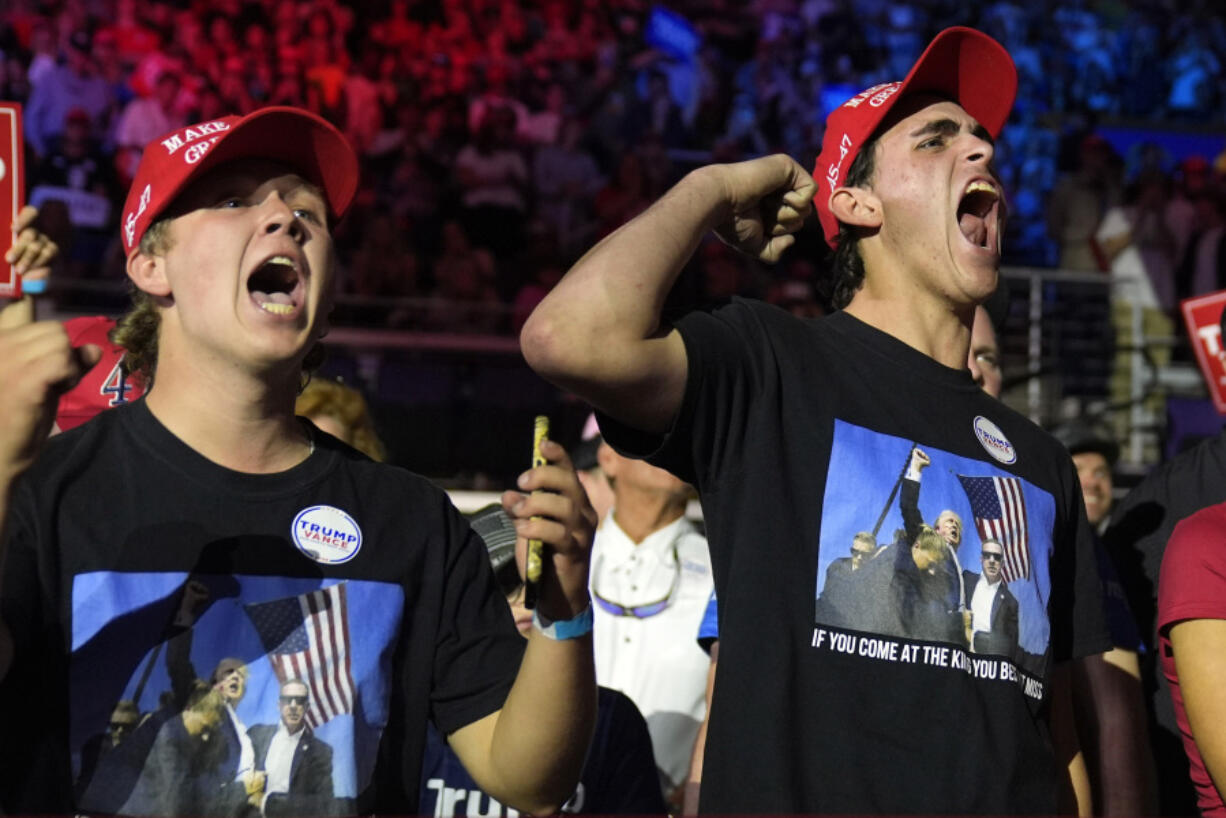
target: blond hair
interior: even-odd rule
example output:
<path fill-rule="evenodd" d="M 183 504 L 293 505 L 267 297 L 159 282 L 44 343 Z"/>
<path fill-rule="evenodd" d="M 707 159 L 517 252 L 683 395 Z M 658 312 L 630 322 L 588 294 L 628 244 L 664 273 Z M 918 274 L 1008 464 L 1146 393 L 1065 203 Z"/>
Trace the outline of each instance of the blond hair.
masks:
<path fill-rule="evenodd" d="M 312 379 L 306 385 L 297 398 L 295 409 L 296 414 L 309 418 L 323 416 L 332 418 L 348 431 L 346 442 L 376 461 L 381 462 L 386 459 L 386 449 L 378 435 L 366 401 L 359 391 L 335 380 L 323 379 Z"/>

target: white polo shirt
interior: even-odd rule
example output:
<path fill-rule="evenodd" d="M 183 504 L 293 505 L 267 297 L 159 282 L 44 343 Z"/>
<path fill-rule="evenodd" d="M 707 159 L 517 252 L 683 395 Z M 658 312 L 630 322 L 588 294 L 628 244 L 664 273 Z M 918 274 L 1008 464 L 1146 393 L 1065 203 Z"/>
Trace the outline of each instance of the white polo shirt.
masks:
<path fill-rule="evenodd" d="M 668 790 L 685 781 L 696 734 L 705 713 L 705 689 L 710 657 L 697 644 L 698 631 L 713 585 L 707 541 L 685 517 L 648 536 L 642 543 L 636 546 L 617 524 L 613 510 L 598 531 L 593 546 L 590 585 L 593 597 L 595 664 L 598 684 L 621 691 L 634 701 L 647 722 L 657 766 Z M 603 608 L 600 599 L 628 608 L 639 608 L 640 616 L 616 615 Z M 641 615 L 655 607 L 664 608 L 651 616 Z"/>

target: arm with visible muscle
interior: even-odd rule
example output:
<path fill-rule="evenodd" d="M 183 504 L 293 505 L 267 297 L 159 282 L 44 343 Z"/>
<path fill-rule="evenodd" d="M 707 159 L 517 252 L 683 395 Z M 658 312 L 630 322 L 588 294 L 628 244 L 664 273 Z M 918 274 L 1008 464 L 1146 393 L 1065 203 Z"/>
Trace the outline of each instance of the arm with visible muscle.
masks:
<path fill-rule="evenodd" d="M 787 156 L 775 155 L 735 164 L 706 166 L 690 173 L 644 212 L 608 236 L 581 258 L 535 309 L 521 332 L 521 347 L 530 366 L 549 381 L 576 394 L 629 426 L 657 434 L 666 431 L 680 406 L 686 381 L 687 357 L 680 335 L 662 324 L 660 312 L 679 273 L 708 231 L 714 230 L 725 242 L 771 262 L 796 240 L 793 235 L 808 214 L 816 186 L 810 174 Z"/>

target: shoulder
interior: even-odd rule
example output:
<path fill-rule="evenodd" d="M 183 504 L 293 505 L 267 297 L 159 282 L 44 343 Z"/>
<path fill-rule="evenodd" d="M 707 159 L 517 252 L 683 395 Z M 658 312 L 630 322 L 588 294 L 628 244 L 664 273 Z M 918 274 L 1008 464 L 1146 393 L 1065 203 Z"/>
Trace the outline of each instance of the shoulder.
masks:
<path fill-rule="evenodd" d="M 1210 486 L 1226 484 L 1226 430 L 1215 436 L 1200 442 L 1152 470 L 1121 502 L 1117 510 L 1149 501 L 1172 499 L 1184 499 L 1189 500 L 1205 496 Z M 1218 490 L 1225 497 L 1226 491 Z"/>
<path fill-rule="evenodd" d="M 1216 553 L 1226 554 L 1226 523 L 1226 503 L 1219 503 L 1202 509 L 1179 521 L 1175 526 L 1168 543 L 1165 560 L 1176 561 L 1196 555 L 1210 556 Z"/>
<path fill-rule="evenodd" d="M 775 305 L 760 300 L 735 296 L 730 299 L 711 303 L 684 313 L 676 323 L 683 335 L 705 329 L 709 331 L 720 328 L 745 334 L 772 334 L 795 332 L 803 332 L 824 328 L 826 319 L 806 319 L 800 318 Z"/>
<path fill-rule="evenodd" d="M 308 727 L 306 727 L 307 733 L 305 733 L 302 739 L 304 743 L 304 752 L 310 752 L 322 757 L 332 755 L 332 748 L 329 743 L 320 738 Z"/>

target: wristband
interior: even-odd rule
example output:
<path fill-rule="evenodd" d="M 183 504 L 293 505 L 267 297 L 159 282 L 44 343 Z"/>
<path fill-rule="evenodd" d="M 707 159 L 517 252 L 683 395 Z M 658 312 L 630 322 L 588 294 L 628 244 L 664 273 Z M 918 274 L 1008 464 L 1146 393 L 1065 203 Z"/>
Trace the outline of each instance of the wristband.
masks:
<path fill-rule="evenodd" d="M 47 287 L 47 283 L 46 279 L 38 279 L 22 282 L 23 291 L 30 294 L 42 294 L 46 292 Z"/>
<path fill-rule="evenodd" d="M 539 608 L 533 611 L 532 626 L 545 637 L 557 641 L 575 639 L 589 634 L 593 627 L 593 615 L 590 602 L 583 610 L 570 619 L 564 620 L 550 620 L 540 613 Z"/>

